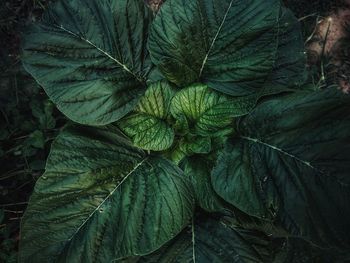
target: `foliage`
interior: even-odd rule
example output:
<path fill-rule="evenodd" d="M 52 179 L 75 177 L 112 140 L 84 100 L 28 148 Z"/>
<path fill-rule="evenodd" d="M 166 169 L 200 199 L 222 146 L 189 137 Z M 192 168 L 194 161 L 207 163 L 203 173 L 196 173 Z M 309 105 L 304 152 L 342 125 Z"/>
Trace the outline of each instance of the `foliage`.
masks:
<path fill-rule="evenodd" d="M 31 26 L 26 33 L 23 43 L 23 63 L 25 68 L 42 86 L 61 112 L 76 123 L 66 126 L 52 145 L 45 172 L 38 180 L 22 221 L 19 262 L 109 262 L 113 261 L 150 262 L 296 262 L 332 255 L 332 260 L 348 257 L 350 222 L 349 200 L 350 130 L 349 97 L 334 89 L 324 90 L 315 89 L 307 83 L 303 43 L 299 23 L 292 13 L 278 0 L 197 0 L 186 2 L 179 0 L 167 0 L 156 16 L 139 0 L 59 0 L 48 8 L 41 22 Z M 40 146 L 36 133 L 34 147 Z M 304 246 L 292 245 L 302 241 Z"/>

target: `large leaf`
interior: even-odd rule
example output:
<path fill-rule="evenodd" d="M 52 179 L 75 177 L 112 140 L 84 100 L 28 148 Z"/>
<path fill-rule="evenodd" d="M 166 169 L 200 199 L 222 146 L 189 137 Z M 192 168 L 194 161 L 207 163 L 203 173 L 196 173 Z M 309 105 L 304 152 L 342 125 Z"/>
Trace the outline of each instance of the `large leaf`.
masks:
<path fill-rule="evenodd" d="M 276 252 L 275 258 L 273 262 L 276 263 L 307 263 L 311 262 L 324 263 L 331 262 L 342 263 L 347 262 L 346 256 L 335 252 L 330 250 L 324 250 L 312 245 L 304 240 L 299 238 L 286 238 L 288 239 L 277 240 L 282 244 Z"/>
<path fill-rule="evenodd" d="M 172 127 L 168 124 L 167 120 L 169 116 L 170 105 L 174 92 L 167 82 L 161 81 L 153 84 L 149 87 L 137 106 L 135 110 L 135 114 L 123 119 L 119 122 L 119 126 L 127 135 L 131 137 L 135 145 L 143 149 L 148 150 L 161 151 L 167 149 L 172 145 L 174 138 L 174 132 Z"/>
<path fill-rule="evenodd" d="M 191 128 L 193 133 L 205 136 L 212 135 L 231 124 L 233 117 L 238 117 L 247 114 L 254 106 L 256 102 L 255 96 L 249 96 L 241 98 L 231 98 L 225 95 L 212 90 L 205 85 L 199 84 L 195 84 L 178 92 L 174 97 L 171 103 L 171 112 L 174 117 L 180 123 L 187 123 L 182 125 Z"/>
<path fill-rule="evenodd" d="M 349 109 L 350 97 L 342 94 L 335 89 L 313 92 L 299 92 L 295 94 L 282 96 L 262 103 L 249 115 L 241 120 L 238 130 L 240 138 L 231 140 L 222 152 L 212 175 L 212 182 L 215 190 L 224 199 L 248 214 L 271 221 L 287 230 L 290 235 L 302 236 L 322 246 L 337 246 L 343 248 L 350 248 L 350 205 L 350 113 Z"/>
<path fill-rule="evenodd" d="M 306 61 L 306 55 L 303 38 L 301 31 L 301 26 L 299 22 L 292 12 L 288 9 L 282 7 L 279 23 L 278 42 L 278 46 L 276 60 L 273 66 L 273 68 L 265 84 L 268 86 L 273 86 L 276 91 L 286 90 L 286 87 L 299 87 L 305 81 L 306 73 L 305 69 Z"/>
<path fill-rule="evenodd" d="M 147 254 L 157 249 L 171 239 L 187 225 L 192 215 L 193 199 L 189 185 L 180 169 L 165 159 L 147 156 L 119 135 L 116 129 L 110 128 L 70 128 L 61 133 L 52 146 L 45 173 L 38 181 L 22 222 L 19 262 L 111 262 L 126 256 Z"/>
<path fill-rule="evenodd" d="M 205 158 L 198 156 L 194 156 L 189 158 L 188 158 L 184 164 L 184 168 L 183 168 L 185 176 L 187 177 L 192 184 L 195 198 L 197 205 L 203 209 L 208 212 L 225 212 L 228 208 L 227 203 L 220 197 L 215 192 L 211 183 L 211 171 L 213 168 L 213 162 Z"/>
<path fill-rule="evenodd" d="M 280 0 L 195 0 L 191 1 L 175 0 L 168 0 L 163 5 L 152 25 L 148 45 L 152 60 L 168 80 L 180 86 L 199 81 L 206 83 L 212 88 L 231 95 L 245 95 L 254 93 L 264 82 L 271 70 L 275 60 L 277 45 L 278 22 L 280 11 Z"/>
<path fill-rule="evenodd" d="M 224 263 L 228 262 L 239 263 L 267 262 L 271 261 L 271 251 L 269 245 L 269 239 L 264 235 L 258 232 L 254 232 L 241 229 L 230 228 L 221 221 L 202 215 L 172 241 L 155 253 L 142 259 L 138 262 L 158 263 L 179 262 L 193 262 L 210 263 L 214 262 L 219 263 Z"/>
<path fill-rule="evenodd" d="M 145 79 L 150 67 L 146 45 L 148 26 L 151 16 L 141 0 L 58 0 L 55 4 L 51 5 L 45 13 L 41 22 L 30 27 L 24 38 L 23 49 L 23 58 L 24 66 L 43 87 L 52 100 L 63 113 L 76 122 L 84 124 L 101 125 L 116 121 L 132 110 L 145 90 Z"/>

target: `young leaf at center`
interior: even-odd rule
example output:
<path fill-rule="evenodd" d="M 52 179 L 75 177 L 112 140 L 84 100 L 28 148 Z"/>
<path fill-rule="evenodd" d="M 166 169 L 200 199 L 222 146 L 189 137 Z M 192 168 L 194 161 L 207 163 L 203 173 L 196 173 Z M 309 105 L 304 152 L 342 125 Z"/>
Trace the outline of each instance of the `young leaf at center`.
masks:
<path fill-rule="evenodd" d="M 188 127 L 192 133 L 203 136 L 214 136 L 216 132 L 218 132 L 232 123 L 232 119 L 249 113 L 255 105 L 256 101 L 256 96 L 249 96 L 237 98 L 233 98 L 217 92 L 202 84 L 194 84 L 179 91 L 174 97 L 171 104 L 171 113 L 178 122 L 183 124 L 177 126 Z"/>
<path fill-rule="evenodd" d="M 168 123 L 170 103 L 174 93 L 172 87 L 165 81 L 160 81 L 153 84 L 149 87 L 137 106 L 133 114 L 119 121 L 118 125 L 133 141 L 135 145 L 143 149 L 147 150 L 160 151 L 168 149 L 173 144 L 174 138 L 174 132 L 172 127 Z"/>

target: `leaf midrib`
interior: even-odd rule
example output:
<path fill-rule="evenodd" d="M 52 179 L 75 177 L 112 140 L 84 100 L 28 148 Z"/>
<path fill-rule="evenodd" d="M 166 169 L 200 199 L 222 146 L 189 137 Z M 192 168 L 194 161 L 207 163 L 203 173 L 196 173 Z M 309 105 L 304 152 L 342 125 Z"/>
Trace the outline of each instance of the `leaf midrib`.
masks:
<path fill-rule="evenodd" d="M 134 73 L 124 64 L 114 57 L 104 50 L 100 48 L 95 44 L 89 40 L 81 36 L 66 28 L 61 25 L 56 25 L 56 27 L 77 38 L 85 42 L 96 49 L 101 53 L 110 59 L 115 62 L 124 70 L 130 74 L 138 80 L 139 82 L 143 83 L 144 81 Z"/>
<path fill-rule="evenodd" d="M 299 157 L 292 154 L 276 146 L 269 144 L 258 139 L 247 136 L 240 136 L 240 138 L 247 140 L 251 142 L 257 143 L 276 151 L 295 160 L 296 161 L 301 163 L 306 166 L 315 171 L 319 174 L 325 176 L 332 176 L 331 172 L 323 171 L 312 165 L 310 161 L 308 161 L 304 160 Z M 348 183 L 343 182 L 333 175 L 333 177 L 339 185 L 346 186 L 346 187 L 350 186 Z"/>
<path fill-rule="evenodd" d="M 192 236 L 191 234 L 192 251 L 192 257 L 193 263 L 196 263 L 195 245 L 195 230 L 194 221 L 194 217 L 193 215 L 191 222 L 191 232 Z"/>
<path fill-rule="evenodd" d="M 240 136 L 240 138 L 247 140 L 251 142 L 257 143 L 283 154 L 297 161 L 314 170 L 318 172 L 319 173 L 323 174 L 325 173 L 318 169 L 314 166 L 308 161 L 304 160 L 299 157 L 292 154 L 276 146 L 269 144 L 258 139 L 247 136 Z"/>
<path fill-rule="evenodd" d="M 226 12 L 220 25 L 211 43 L 202 63 L 199 74 L 199 77 L 201 77 L 203 71 L 206 63 L 208 59 L 210 53 L 218 37 L 225 22 L 228 14 L 232 6 L 233 2 L 233 0 L 231 0 L 231 1 Z"/>
<path fill-rule="evenodd" d="M 72 240 L 74 237 L 80 230 L 91 218 L 100 208 L 119 188 L 128 178 L 131 174 L 132 174 L 144 163 L 148 160 L 148 157 L 145 157 L 144 159 L 137 164 L 135 166 L 128 174 L 126 174 L 122 180 L 102 201 L 89 215 L 82 223 L 83 224 L 79 225 L 75 232 L 71 235 L 71 237 L 67 239 L 68 242 Z"/>

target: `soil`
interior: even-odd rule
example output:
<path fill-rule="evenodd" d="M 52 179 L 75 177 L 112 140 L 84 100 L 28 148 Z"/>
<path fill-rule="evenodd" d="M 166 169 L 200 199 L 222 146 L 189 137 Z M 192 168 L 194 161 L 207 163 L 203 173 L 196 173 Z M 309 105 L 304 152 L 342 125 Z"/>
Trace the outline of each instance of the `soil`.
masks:
<path fill-rule="evenodd" d="M 309 55 L 309 65 L 314 65 L 320 62 L 324 57 L 328 63 L 327 72 L 331 79 L 332 77 L 335 81 L 345 93 L 350 93 L 350 0 L 347 0 L 343 6 L 332 11 L 326 16 L 319 19 L 318 20 L 314 31 L 306 45 Z"/>
<path fill-rule="evenodd" d="M 166 0 L 145 0 L 146 4 L 152 9 L 152 11 L 156 13 L 157 12 L 158 12 L 161 6 L 164 2 Z"/>

